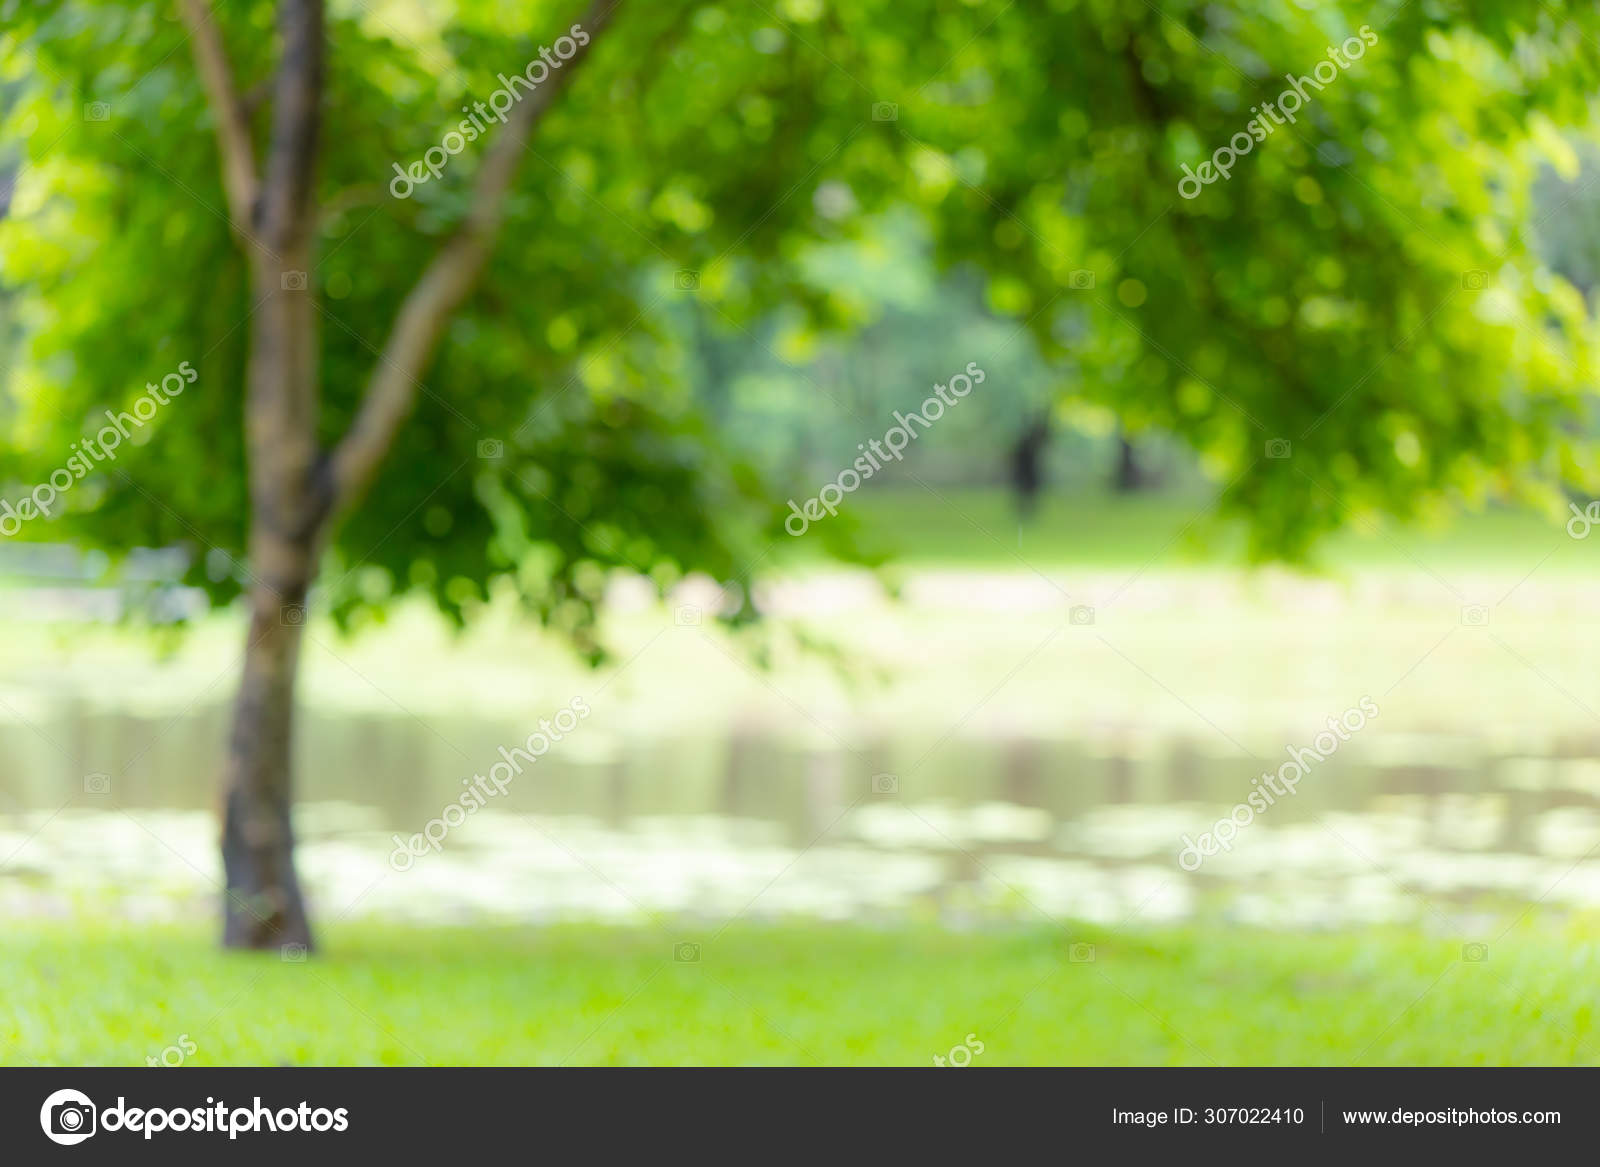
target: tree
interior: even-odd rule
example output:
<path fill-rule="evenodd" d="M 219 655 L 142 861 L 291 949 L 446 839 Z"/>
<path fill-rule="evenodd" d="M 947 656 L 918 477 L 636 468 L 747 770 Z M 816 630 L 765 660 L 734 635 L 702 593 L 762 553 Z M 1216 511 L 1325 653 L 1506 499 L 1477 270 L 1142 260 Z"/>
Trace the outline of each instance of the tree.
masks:
<path fill-rule="evenodd" d="M 485 157 L 466 216 L 405 297 L 350 429 L 328 450 L 319 443 L 317 323 L 306 285 L 315 237 L 314 175 L 321 144 L 327 34 L 322 0 L 285 0 L 279 11 L 283 50 L 273 85 L 272 133 L 259 177 L 252 130 L 219 33 L 203 0 L 185 0 L 183 8 L 197 65 L 210 98 L 232 229 L 249 261 L 252 292 L 261 305 L 252 324 L 246 393 L 246 451 L 250 471 L 249 632 L 223 784 L 226 797 L 222 846 L 228 892 L 225 943 L 242 948 L 311 943 L 310 927 L 293 862 L 290 778 L 294 687 L 307 595 L 331 524 L 367 491 L 414 406 L 419 385 L 450 316 L 473 288 L 494 244 L 504 203 L 526 143 L 554 98 L 576 73 L 620 0 L 598 0 L 567 40 L 575 46 L 545 82 L 517 104 Z"/>
<path fill-rule="evenodd" d="M 1256 0 L 1128 5 L 1109 0 L 784 2 L 779 8 L 666 3 L 577 16 L 590 38 L 459 159 L 441 147 L 436 175 L 395 162 L 428 153 L 475 86 L 575 19 L 561 6 L 418 5 L 403 19 L 301 0 L 184 7 L 189 33 L 154 3 L 10 4 L 0 54 L 26 82 L 5 123 L 28 147 L 0 248 L 26 336 L 4 469 L 17 501 L 146 380 L 187 364 L 182 397 L 158 412 L 29 527 L 107 547 L 190 546 L 190 576 L 221 601 L 245 591 L 252 623 L 228 766 L 228 943 L 259 947 L 310 939 L 291 862 L 290 775 L 293 675 L 312 580 L 343 622 L 358 625 L 399 594 L 424 593 L 459 620 L 501 587 L 589 651 L 606 571 L 632 568 L 665 586 L 691 568 L 743 582 L 779 531 L 785 490 L 729 456 L 702 425 L 684 385 L 687 356 L 660 323 L 661 304 L 689 295 L 734 330 L 785 304 L 817 332 L 862 323 L 852 290 L 805 279 L 807 250 L 855 238 L 889 207 L 911 208 L 931 232 L 940 268 L 979 272 L 989 309 L 1027 337 L 1073 391 L 1143 429 L 1180 434 L 1224 488 L 1220 513 L 1248 520 L 1254 555 L 1305 557 L 1319 534 L 1377 513 L 1407 518 L 1500 493 L 1555 500 L 1562 480 L 1600 486 L 1577 416 L 1594 371 L 1587 305 L 1530 247 L 1527 206 L 1539 165 L 1573 166 L 1562 128 L 1584 121 L 1596 73 L 1596 13 L 1581 4 L 1394 4 L 1377 16 L 1352 3 L 1303 8 Z M 1321 66 L 1295 118 L 1238 150 L 1226 178 L 1179 189 L 1185 166 L 1216 165 L 1260 107 Z"/>
<path fill-rule="evenodd" d="M 1149 478 L 1140 462 L 1134 442 L 1126 433 L 1119 429 L 1115 441 L 1115 463 L 1112 476 L 1112 489 L 1121 493 L 1131 493 L 1145 488 L 1149 483 Z"/>
<path fill-rule="evenodd" d="M 212 109 L 232 229 L 249 261 L 252 291 L 261 304 L 252 326 L 246 394 L 246 452 L 250 469 L 249 632 L 223 784 L 226 797 L 222 846 L 228 893 L 224 943 L 242 948 L 311 943 L 310 926 L 293 864 L 290 777 L 294 687 L 307 595 L 331 524 L 367 491 L 414 406 L 418 388 L 449 318 L 474 286 L 494 243 L 507 193 L 528 139 L 556 95 L 576 73 L 620 0 L 598 1 L 568 39 L 575 46 L 546 82 L 517 104 L 485 158 L 466 216 L 405 297 L 352 425 L 330 450 L 319 444 L 317 321 L 306 287 L 315 234 L 314 174 L 321 144 L 327 34 L 322 0 L 286 0 L 281 6 L 282 55 L 273 85 L 273 120 L 265 163 L 258 178 L 251 127 L 219 33 L 203 0 L 184 0 L 184 15 Z"/>
<path fill-rule="evenodd" d="M 1048 412 L 1041 412 L 1028 422 L 1013 444 L 1011 455 L 1011 477 L 1020 516 L 1024 519 L 1030 518 L 1036 509 L 1039 495 L 1045 484 L 1044 462 L 1050 436 L 1050 418 Z"/>

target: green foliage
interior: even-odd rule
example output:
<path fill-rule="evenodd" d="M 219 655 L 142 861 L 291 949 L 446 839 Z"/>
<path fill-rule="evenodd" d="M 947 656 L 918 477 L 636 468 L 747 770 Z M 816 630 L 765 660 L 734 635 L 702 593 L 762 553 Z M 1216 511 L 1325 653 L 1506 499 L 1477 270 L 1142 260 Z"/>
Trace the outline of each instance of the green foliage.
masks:
<path fill-rule="evenodd" d="M 607 568 L 630 567 L 666 583 L 693 569 L 741 583 L 782 521 L 771 490 L 697 422 L 673 346 L 646 317 L 647 307 L 676 292 L 671 274 L 739 244 L 744 255 L 770 254 L 785 216 L 769 216 L 771 230 L 748 232 L 750 207 L 777 202 L 781 169 L 752 182 L 744 173 L 745 135 L 726 140 L 721 158 L 681 148 L 691 129 L 665 113 L 649 126 L 627 120 L 643 85 L 702 98 L 710 33 L 677 40 L 670 14 L 641 9 L 544 125 L 511 204 L 493 265 L 480 291 L 454 322 L 409 425 L 366 503 L 338 532 L 327 580 L 336 611 L 346 616 L 408 589 L 428 592 L 454 617 L 502 579 L 518 585 L 531 609 L 593 650 L 594 604 Z M 200 370 L 199 383 L 121 449 L 112 467 L 74 491 L 65 517 L 31 526 L 26 537 L 75 540 L 122 553 L 139 546 L 184 545 L 194 553 L 188 579 L 223 600 L 238 590 L 247 518 L 241 430 L 250 302 L 244 264 L 227 232 L 209 118 L 179 26 L 161 4 L 23 8 L 4 36 L 4 61 L 34 82 L 10 111 L 7 134 L 26 136 L 30 153 L 13 219 L 4 226 L 5 275 L 27 295 L 27 362 L 10 387 L 20 413 L 0 469 L 15 497 L 65 462 L 72 444 L 186 358 Z M 388 196 L 391 162 L 409 163 L 457 122 L 459 105 L 489 93 L 571 22 L 557 4 L 513 21 L 468 4 L 422 18 L 348 11 L 334 17 L 321 192 L 328 209 L 312 284 L 321 312 L 322 437 L 331 443 L 350 423 L 401 296 L 462 213 L 476 158 L 467 157 L 405 202 Z M 269 75 L 272 5 L 253 3 L 218 13 L 243 89 Z M 673 158 L 729 189 L 730 212 L 710 225 Z M 93 102 L 110 105 L 107 121 L 85 117 Z M 621 225 L 637 215 L 654 237 Z"/>
<path fill-rule="evenodd" d="M 1029 321 L 1046 357 L 1079 362 L 1087 395 L 1113 405 L 1135 431 L 1152 426 L 1184 434 L 1225 489 L 1224 510 L 1251 522 L 1255 553 L 1303 555 L 1316 536 L 1373 510 L 1410 517 L 1493 494 L 1531 494 L 1551 504 L 1560 479 L 1595 483 L 1593 455 L 1569 440 L 1564 427 L 1593 376 L 1590 323 L 1582 297 L 1529 251 L 1528 193 L 1539 163 L 1561 148 L 1552 121 L 1584 122 L 1597 65 L 1593 9 L 1574 5 L 1294 5 L 1262 3 L 1132 5 L 1062 0 L 1050 17 L 1013 9 L 939 72 L 940 81 L 901 103 L 900 122 L 923 141 L 921 198 L 949 261 L 982 258 L 994 303 Z M 1180 163 L 1198 164 L 1245 127 L 1254 105 L 1276 95 L 1368 22 L 1379 42 L 1286 125 L 1191 201 L 1176 194 Z M 1291 458 L 1264 457 L 1272 440 L 1289 440 Z M 1093 273 L 1093 289 L 1073 288 L 1073 270 Z M 934 70 L 940 46 L 929 46 L 918 67 Z"/>
<path fill-rule="evenodd" d="M 664 583 L 696 568 L 742 583 L 778 529 L 793 469 L 766 461 L 772 447 L 741 440 L 764 465 L 747 465 L 698 419 L 707 334 L 752 336 L 785 367 L 739 368 L 726 410 L 748 418 L 798 387 L 793 370 L 817 335 L 852 329 L 934 328 L 968 360 L 1000 359 L 1020 328 L 1032 350 L 965 425 L 1003 427 L 1038 394 L 1062 393 L 1116 413 L 1132 431 L 1181 434 L 1223 487 L 1223 513 L 1247 520 L 1253 555 L 1305 556 L 1316 537 L 1375 511 L 1412 518 L 1502 495 L 1556 504 L 1561 484 L 1600 488 L 1580 409 L 1594 369 L 1585 299 L 1534 252 L 1529 199 L 1541 166 L 1573 167 L 1563 130 L 1585 126 L 1600 48 L 1592 7 L 1478 2 L 1287 5 L 1268 0 L 823 2 L 788 0 L 778 5 L 629 4 L 537 134 L 486 281 L 451 327 L 413 420 L 364 506 L 336 535 L 327 585 L 341 614 L 421 589 L 456 616 L 504 580 L 544 619 L 592 645 L 593 604 L 606 569 L 635 568 Z M 0 254 L 25 338 L 0 474 L 17 492 L 61 464 L 71 443 L 183 359 L 200 369 L 200 383 L 71 498 L 71 513 L 26 535 L 128 548 L 182 544 L 194 551 L 190 576 L 222 599 L 238 587 L 246 508 L 240 428 L 250 302 L 242 259 L 227 232 L 210 120 L 179 25 L 165 3 L 2 3 L 0 83 L 15 93 L 0 137 L 26 144 L 15 206 L 0 230 Z M 568 4 L 333 5 L 324 153 L 317 182 L 327 211 L 310 284 L 320 308 L 324 438 L 348 426 L 402 293 L 461 215 L 481 149 L 398 201 L 385 190 L 395 163 L 408 164 L 577 15 Z M 978 285 L 991 318 L 972 333 L 894 315 L 893 290 L 840 279 L 829 257 L 866 254 L 893 208 L 919 218 L 939 268 Z M 1180 174 L 1244 128 L 1253 109 L 1367 23 L 1378 41 L 1301 113 L 1192 201 L 1177 194 Z M 217 12 L 243 89 L 265 80 L 276 52 L 271 3 L 254 0 Z M 849 551 L 846 525 L 826 523 L 816 536 Z M 504 442 L 502 458 L 477 458 L 483 441 Z"/>

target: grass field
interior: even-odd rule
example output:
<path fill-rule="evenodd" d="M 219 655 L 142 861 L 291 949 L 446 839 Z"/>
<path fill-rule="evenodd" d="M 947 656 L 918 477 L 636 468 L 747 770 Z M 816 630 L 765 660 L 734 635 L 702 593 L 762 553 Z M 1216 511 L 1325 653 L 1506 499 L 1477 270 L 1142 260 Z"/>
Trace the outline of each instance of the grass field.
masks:
<path fill-rule="evenodd" d="M 797 926 L 736 928 L 703 943 L 698 962 L 675 961 L 678 935 L 572 926 L 537 930 L 424 930 L 371 926 L 332 929 L 323 952 L 300 964 L 265 955 L 222 953 L 199 929 L 86 928 L 81 924 L 11 923 L 0 962 L 0 1063 L 144 1065 L 150 1056 L 195 1064 L 879 1064 L 928 1066 L 972 1035 L 973 1064 L 1595 1064 L 1600 1058 L 1595 1006 L 1600 978 L 1600 932 L 1592 925 L 1513 933 L 1491 943 L 1485 961 L 1463 961 L 1462 941 L 1400 933 L 1276 935 L 1244 930 L 1136 934 L 1029 932 L 974 933 Z"/>
<path fill-rule="evenodd" d="M 1002 489 L 864 490 L 845 503 L 869 539 L 893 553 L 896 562 L 917 566 L 1016 567 L 1023 563 L 1040 568 L 1063 566 L 1114 568 L 1154 565 L 1166 568 L 1238 562 L 1244 543 L 1239 529 L 1211 525 L 1211 506 L 1203 499 L 1162 494 L 1046 496 L 1033 520 L 1019 524 L 1010 495 Z M 1489 567 L 1502 563 L 1532 565 L 1556 545 L 1586 550 L 1586 544 L 1568 539 L 1560 523 L 1527 511 L 1493 509 L 1480 513 L 1463 513 L 1436 531 L 1390 524 L 1366 533 L 1350 529 L 1328 540 L 1318 551 L 1320 563 L 1336 568 Z M 1557 571 L 1579 565 L 1592 571 L 1593 560 L 1564 555 L 1550 568 Z"/>

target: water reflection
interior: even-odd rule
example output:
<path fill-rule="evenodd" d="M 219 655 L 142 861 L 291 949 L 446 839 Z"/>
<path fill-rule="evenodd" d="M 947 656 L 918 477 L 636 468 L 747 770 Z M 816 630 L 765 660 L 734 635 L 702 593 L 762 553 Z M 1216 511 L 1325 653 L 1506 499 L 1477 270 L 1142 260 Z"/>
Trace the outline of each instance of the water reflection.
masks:
<path fill-rule="evenodd" d="M 869 920 L 918 915 L 972 922 L 1003 916 L 1089 919 L 1111 925 L 1217 917 L 1278 925 L 1332 927 L 1357 922 L 1446 920 L 1468 914 L 1600 905 L 1600 763 L 1587 743 L 1568 743 L 1544 756 L 1491 753 L 1461 738 L 1389 735 L 1350 743 L 1192 875 L 1177 866 L 1180 836 L 1201 833 L 1244 797 L 1259 766 L 1198 741 L 951 741 L 919 763 L 930 743 L 887 736 L 828 750 L 770 728 L 745 727 L 722 738 L 627 739 L 590 724 L 574 733 L 403 873 L 390 867 L 391 835 L 416 833 L 527 728 L 493 719 L 309 715 L 301 753 L 303 869 L 323 918 L 374 915 L 422 920 L 599 918 L 632 919 L 663 912 L 720 921 L 794 913 Z M 130 918 L 210 912 L 218 875 L 212 788 L 225 711 L 200 707 L 179 719 L 66 704 L 0 727 L 0 912 L 115 911 Z M 84 781 L 95 772 L 110 776 L 105 794 Z M 894 792 L 875 790 L 874 775 L 893 775 Z"/>

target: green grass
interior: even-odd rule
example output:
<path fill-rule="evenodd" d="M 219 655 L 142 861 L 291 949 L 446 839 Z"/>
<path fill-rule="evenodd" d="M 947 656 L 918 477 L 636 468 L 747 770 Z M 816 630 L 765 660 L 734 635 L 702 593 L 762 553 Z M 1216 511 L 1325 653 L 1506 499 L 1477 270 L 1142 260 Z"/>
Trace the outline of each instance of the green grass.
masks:
<path fill-rule="evenodd" d="M 1148 564 L 1168 568 L 1238 562 L 1244 543 L 1239 525 L 1221 529 L 1210 523 L 1211 505 L 1203 498 L 1162 495 L 1058 495 L 1045 498 L 1035 519 L 1020 525 L 1009 493 L 1001 489 L 939 488 L 936 493 L 925 490 L 864 490 L 845 503 L 870 541 L 892 552 L 897 563 L 919 566 L 1018 567 L 1022 562 L 1035 567 L 1137 568 Z M 1478 514 L 1462 513 L 1444 529 L 1431 531 L 1389 524 L 1369 535 L 1350 530 L 1328 539 L 1318 550 L 1321 563 L 1334 568 L 1491 567 L 1505 562 L 1529 567 L 1554 548 L 1583 551 L 1589 545 L 1568 539 L 1560 523 L 1526 511 L 1495 509 Z M 1591 556 L 1559 555 L 1551 569 L 1594 570 Z"/>
<path fill-rule="evenodd" d="M 1600 983 L 1600 946 L 1594 926 L 1530 930 L 1493 941 L 1487 962 L 1462 962 L 1462 941 L 1381 931 L 1334 935 L 1188 930 L 1123 935 L 1085 930 L 1072 939 L 1094 945 L 1093 961 L 1077 960 L 1060 932 L 869 931 L 855 926 L 742 926 L 704 943 L 698 964 L 674 961 L 675 934 L 588 926 L 545 929 L 430 929 L 367 925 L 330 928 L 325 951 L 306 963 L 217 951 L 202 930 L 12 921 L 0 957 L 0 1063 L 140 1065 L 186 1037 L 194 1064 L 879 1064 L 927 1066 L 971 1034 L 985 1046 L 974 1064 L 1596 1064 L 1600 1053 L 1594 1006 Z"/>

